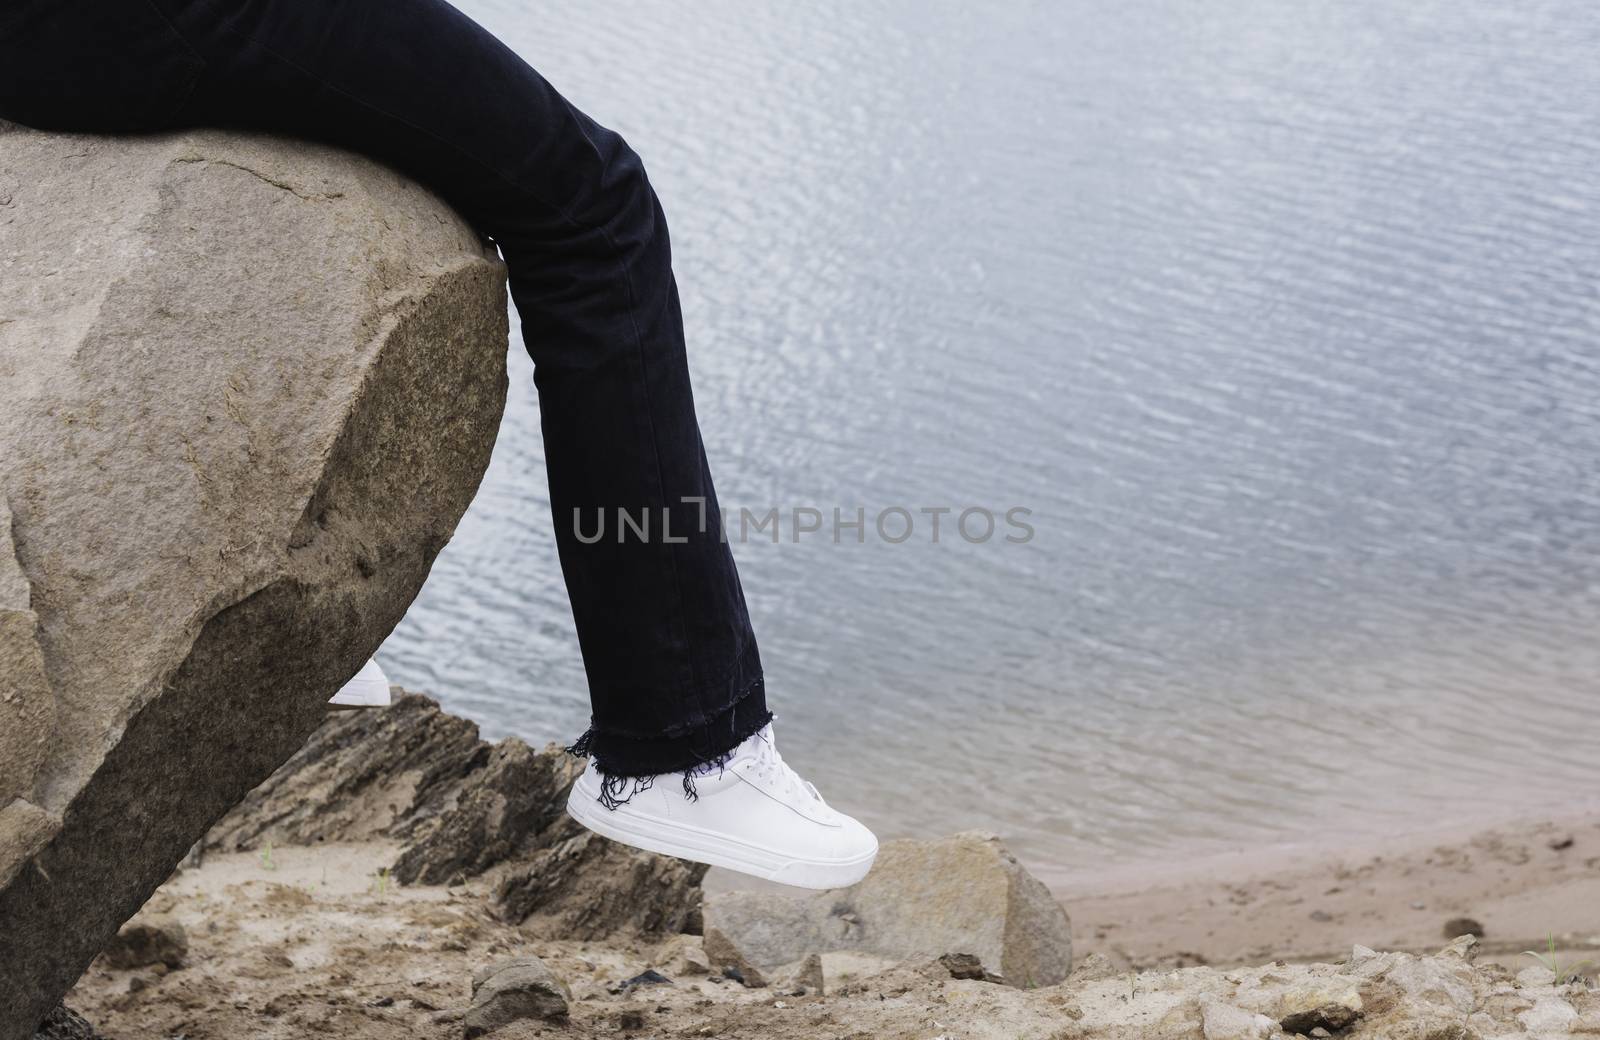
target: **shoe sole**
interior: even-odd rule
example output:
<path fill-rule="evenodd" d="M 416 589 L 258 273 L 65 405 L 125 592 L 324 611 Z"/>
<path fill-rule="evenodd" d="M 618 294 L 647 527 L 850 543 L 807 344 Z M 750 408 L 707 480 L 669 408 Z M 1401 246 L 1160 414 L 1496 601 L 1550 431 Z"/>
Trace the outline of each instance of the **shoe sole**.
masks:
<path fill-rule="evenodd" d="M 725 868 L 781 884 L 818 890 L 847 887 L 861 881 L 870 869 L 878 851 L 876 846 L 868 853 L 850 860 L 810 860 L 785 856 L 715 832 L 629 812 L 626 803 L 608 811 L 596 798 L 580 795 L 579 785 L 575 783 L 567 801 L 567 813 L 584 827 L 621 844 L 690 861 Z"/>
<path fill-rule="evenodd" d="M 372 708 L 383 708 L 391 706 L 392 700 L 390 688 L 387 683 L 352 681 L 341 688 L 328 703 L 329 710 L 356 710 Z"/>

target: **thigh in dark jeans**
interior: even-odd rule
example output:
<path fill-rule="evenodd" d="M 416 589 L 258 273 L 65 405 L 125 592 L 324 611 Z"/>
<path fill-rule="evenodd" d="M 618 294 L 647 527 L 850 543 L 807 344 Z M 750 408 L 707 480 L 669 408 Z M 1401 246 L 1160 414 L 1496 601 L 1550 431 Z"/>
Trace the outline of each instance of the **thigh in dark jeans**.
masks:
<path fill-rule="evenodd" d="M 652 775 L 699 765 L 735 745 L 767 720 L 761 667 L 732 556 L 722 539 L 715 494 L 695 418 L 666 225 L 640 160 L 621 138 L 578 111 L 520 58 L 443 0 L 11 0 L 21 6 L 0 18 L 0 116 L 45 129 L 118 131 L 215 124 L 311 137 L 369 154 L 430 185 L 498 244 L 509 266 L 510 288 L 536 369 L 557 540 L 590 684 L 594 725 L 581 744 L 614 777 Z M 618 539 L 617 510 L 650 517 L 651 538 Z M 576 533 L 591 533 L 603 512 L 608 536 L 592 543 Z"/>
<path fill-rule="evenodd" d="M 202 68 L 201 59 L 179 35 L 165 15 L 148 0 L 125 0 L 121 3 L 87 2 L 83 0 L 11 0 L 12 6 L 0 16 L 0 116 L 37 128 L 113 132 L 166 128 L 190 96 Z"/>

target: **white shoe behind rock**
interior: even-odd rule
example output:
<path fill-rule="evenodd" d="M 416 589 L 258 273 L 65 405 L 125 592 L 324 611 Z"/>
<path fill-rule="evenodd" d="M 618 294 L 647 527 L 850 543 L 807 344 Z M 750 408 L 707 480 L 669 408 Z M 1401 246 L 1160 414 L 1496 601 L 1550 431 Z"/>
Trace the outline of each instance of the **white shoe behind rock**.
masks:
<path fill-rule="evenodd" d="M 650 786 L 631 786 L 633 793 L 611 809 L 602 802 L 602 779 L 592 761 L 571 789 L 566 810 L 577 822 L 609 839 L 650 851 L 734 870 L 779 883 L 814 889 L 840 888 L 860 881 L 868 872 L 879 848 L 875 836 L 861 823 L 828 807 L 814 787 L 794 773 L 777 754 L 770 725 L 738 746 L 724 765 L 691 777 L 697 796 L 691 800 L 681 785 L 664 776 Z"/>
<path fill-rule="evenodd" d="M 386 707 L 391 703 L 389 680 L 376 661 L 372 659 L 367 662 L 355 676 L 341 688 L 329 702 L 330 708 L 343 709 Z"/>

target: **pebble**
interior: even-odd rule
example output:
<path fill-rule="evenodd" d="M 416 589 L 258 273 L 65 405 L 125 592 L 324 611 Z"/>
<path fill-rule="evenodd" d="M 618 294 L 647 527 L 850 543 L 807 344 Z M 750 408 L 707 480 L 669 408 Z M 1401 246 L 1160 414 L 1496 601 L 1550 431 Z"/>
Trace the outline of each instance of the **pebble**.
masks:
<path fill-rule="evenodd" d="M 464 1033 L 467 1040 L 496 1031 L 514 1022 L 527 1019 L 564 1020 L 567 1016 L 571 990 L 539 958 L 528 956 L 493 964 L 479 970 L 472 978 L 472 1005 L 464 1017 Z"/>

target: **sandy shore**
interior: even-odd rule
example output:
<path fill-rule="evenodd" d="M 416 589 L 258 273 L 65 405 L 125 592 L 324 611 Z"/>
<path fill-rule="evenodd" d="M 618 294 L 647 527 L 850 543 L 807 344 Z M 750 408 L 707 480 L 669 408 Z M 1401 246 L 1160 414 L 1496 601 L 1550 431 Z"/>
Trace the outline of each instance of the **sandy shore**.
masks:
<path fill-rule="evenodd" d="M 1431 950 L 1446 940 L 1445 925 L 1464 918 L 1480 923 L 1485 954 L 1513 962 L 1528 948 L 1544 948 L 1550 937 L 1569 950 L 1600 950 L 1600 810 L 1490 827 L 1455 827 L 1327 848 L 1309 844 L 1249 850 L 1164 866 L 1113 869 L 1071 878 L 1053 889 L 1073 914 L 1075 945 L 1081 954 L 1099 950 L 1121 966 L 1236 965 L 1276 959 L 1325 960 L 1343 956 L 1355 942 L 1378 949 Z"/>

